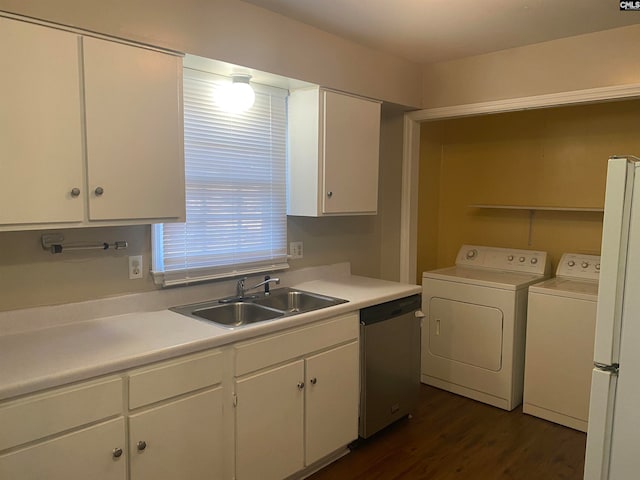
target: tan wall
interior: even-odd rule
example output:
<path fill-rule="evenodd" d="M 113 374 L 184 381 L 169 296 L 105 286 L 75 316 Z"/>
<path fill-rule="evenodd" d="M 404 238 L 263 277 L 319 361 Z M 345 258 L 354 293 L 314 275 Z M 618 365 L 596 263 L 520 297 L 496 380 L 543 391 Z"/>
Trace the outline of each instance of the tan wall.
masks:
<path fill-rule="evenodd" d="M 636 46 L 640 44 L 640 24 L 588 34 L 446 62 L 425 66 L 423 70 L 423 108 L 430 108 L 498 100 L 601 87 L 640 83 L 640 65 Z"/>
<path fill-rule="evenodd" d="M 610 155 L 640 153 L 640 141 L 635 126 L 640 124 L 640 100 L 492 115 L 422 124 L 421 137 L 418 272 L 453 264 L 458 250 L 463 243 L 549 251 L 554 268 L 563 252 L 600 253 L 602 213 L 536 212 L 533 221 L 529 246 L 529 211 L 495 210 L 469 208 L 473 204 L 494 204 L 572 207 L 603 207 L 607 160 Z"/>
<path fill-rule="evenodd" d="M 438 249 L 439 231 L 441 166 L 442 152 L 443 123 L 436 122 L 421 125 L 419 179 L 418 212 L 419 218 L 417 232 L 417 282 L 421 284 L 421 273 L 438 267 Z"/>
<path fill-rule="evenodd" d="M 94 0 L 0 0 L 0 10 L 152 44 L 204 57 L 236 64 L 398 104 L 417 107 L 421 106 L 421 68 L 417 64 L 356 44 L 307 25 L 238 0 L 112 0 L 99 2 Z"/>
<path fill-rule="evenodd" d="M 120 251 L 105 251 L 69 252 L 63 254 L 53 255 L 43 250 L 40 244 L 40 236 L 47 231 L 0 232 L 0 311 L 44 305 L 60 304 L 131 293 L 143 292 L 157 289 L 149 275 L 150 251 L 150 226 L 144 226 L 57 230 L 65 236 L 65 242 L 97 242 L 123 240 L 129 241 L 129 249 Z M 290 217 L 288 221 L 288 236 L 290 241 L 304 241 L 304 259 L 289 261 L 292 269 L 350 261 L 355 274 L 376 277 L 380 277 L 380 230 L 377 216 L 364 217 L 314 218 Z M 128 280 L 128 255 L 144 255 L 145 278 L 137 280 Z"/>
<path fill-rule="evenodd" d="M 378 223 L 380 239 L 380 278 L 393 281 L 400 281 L 400 217 L 402 194 L 402 166 L 404 115 L 402 111 L 392 108 L 383 108 L 382 115 L 380 146 L 379 195 Z"/>
<path fill-rule="evenodd" d="M 42 249 L 40 242 L 40 236 L 47 231 L 0 232 L 0 311 L 41 305 L 56 304 L 113 296 L 124 293 L 148 291 L 156 288 L 148 274 L 150 255 L 150 226 L 134 226 L 132 227 L 71 229 L 55 231 L 63 234 L 67 243 L 84 242 L 112 242 L 125 239 L 129 244 L 128 249 L 119 251 L 94 251 L 72 252 L 54 255 Z M 128 280 L 128 255 L 144 254 L 145 279 Z"/>

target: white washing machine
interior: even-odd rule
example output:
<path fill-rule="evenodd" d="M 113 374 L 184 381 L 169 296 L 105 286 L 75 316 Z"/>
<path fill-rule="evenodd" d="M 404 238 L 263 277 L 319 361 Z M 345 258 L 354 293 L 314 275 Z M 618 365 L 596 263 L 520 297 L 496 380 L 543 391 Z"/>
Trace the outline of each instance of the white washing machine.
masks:
<path fill-rule="evenodd" d="M 467 245 L 463 245 L 457 255 L 456 266 L 423 273 L 423 311 L 426 317 L 422 329 L 421 382 L 510 411 L 522 402 L 524 367 L 524 357 L 528 286 L 548 278 L 549 264 L 546 252 Z"/>
<path fill-rule="evenodd" d="M 582 431 L 587 432 L 590 392 L 593 364 L 598 284 L 600 257 L 591 255 L 564 254 L 557 269 L 556 277 L 529 288 L 524 397 L 523 412 Z"/>

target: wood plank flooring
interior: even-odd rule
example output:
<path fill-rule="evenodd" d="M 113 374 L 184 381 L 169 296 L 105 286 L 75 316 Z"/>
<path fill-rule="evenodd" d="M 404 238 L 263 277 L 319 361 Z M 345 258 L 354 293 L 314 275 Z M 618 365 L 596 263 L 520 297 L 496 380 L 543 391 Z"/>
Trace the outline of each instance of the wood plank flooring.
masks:
<path fill-rule="evenodd" d="M 420 404 L 417 414 L 411 419 L 402 420 L 362 443 L 349 454 L 310 477 L 309 480 L 381 480 L 404 479 L 451 480 L 582 480 L 583 475 L 586 434 L 522 413 L 521 407 L 509 412 L 422 384 Z"/>

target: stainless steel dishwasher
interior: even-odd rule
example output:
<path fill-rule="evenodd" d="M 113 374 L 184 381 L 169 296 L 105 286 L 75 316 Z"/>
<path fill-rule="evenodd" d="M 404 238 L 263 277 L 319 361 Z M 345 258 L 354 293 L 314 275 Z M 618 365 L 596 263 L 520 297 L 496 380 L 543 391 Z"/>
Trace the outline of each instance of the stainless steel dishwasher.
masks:
<path fill-rule="evenodd" d="M 415 411 L 418 403 L 420 379 L 421 312 L 421 296 L 418 294 L 366 308 L 360 310 L 361 382 L 359 432 L 360 437 L 367 438 L 397 420 L 406 416 Z"/>

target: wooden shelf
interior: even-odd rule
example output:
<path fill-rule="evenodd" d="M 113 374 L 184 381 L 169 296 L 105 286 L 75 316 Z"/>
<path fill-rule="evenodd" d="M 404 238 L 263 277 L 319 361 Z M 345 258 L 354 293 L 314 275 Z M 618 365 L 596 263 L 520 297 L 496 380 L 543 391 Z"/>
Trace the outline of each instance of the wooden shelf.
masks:
<path fill-rule="evenodd" d="M 470 208 L 493 209 L 525 210 L 534 211 L 555 211 L 578 212 L 592 212 L 603 213 L 605 209 L 601 208 L 581 207 L 566 207 L 544 206 L 531 206 L 509 205 L 483 204 L 473 204 L 468 206 Z"/>
<path fill-rule="evenodd" d="M 521 210 L 530 212 L 529 213 L 528 247 L 532 245 L 533 224 L 536 211 L 576 212 L 585 212 L 604 213 L 604 208 L 576 207 L 565 207 L 543 206 L 510 205 L 488 204 L 471 204 L 468 208 L 489 209 L 514 210 Z"/>

